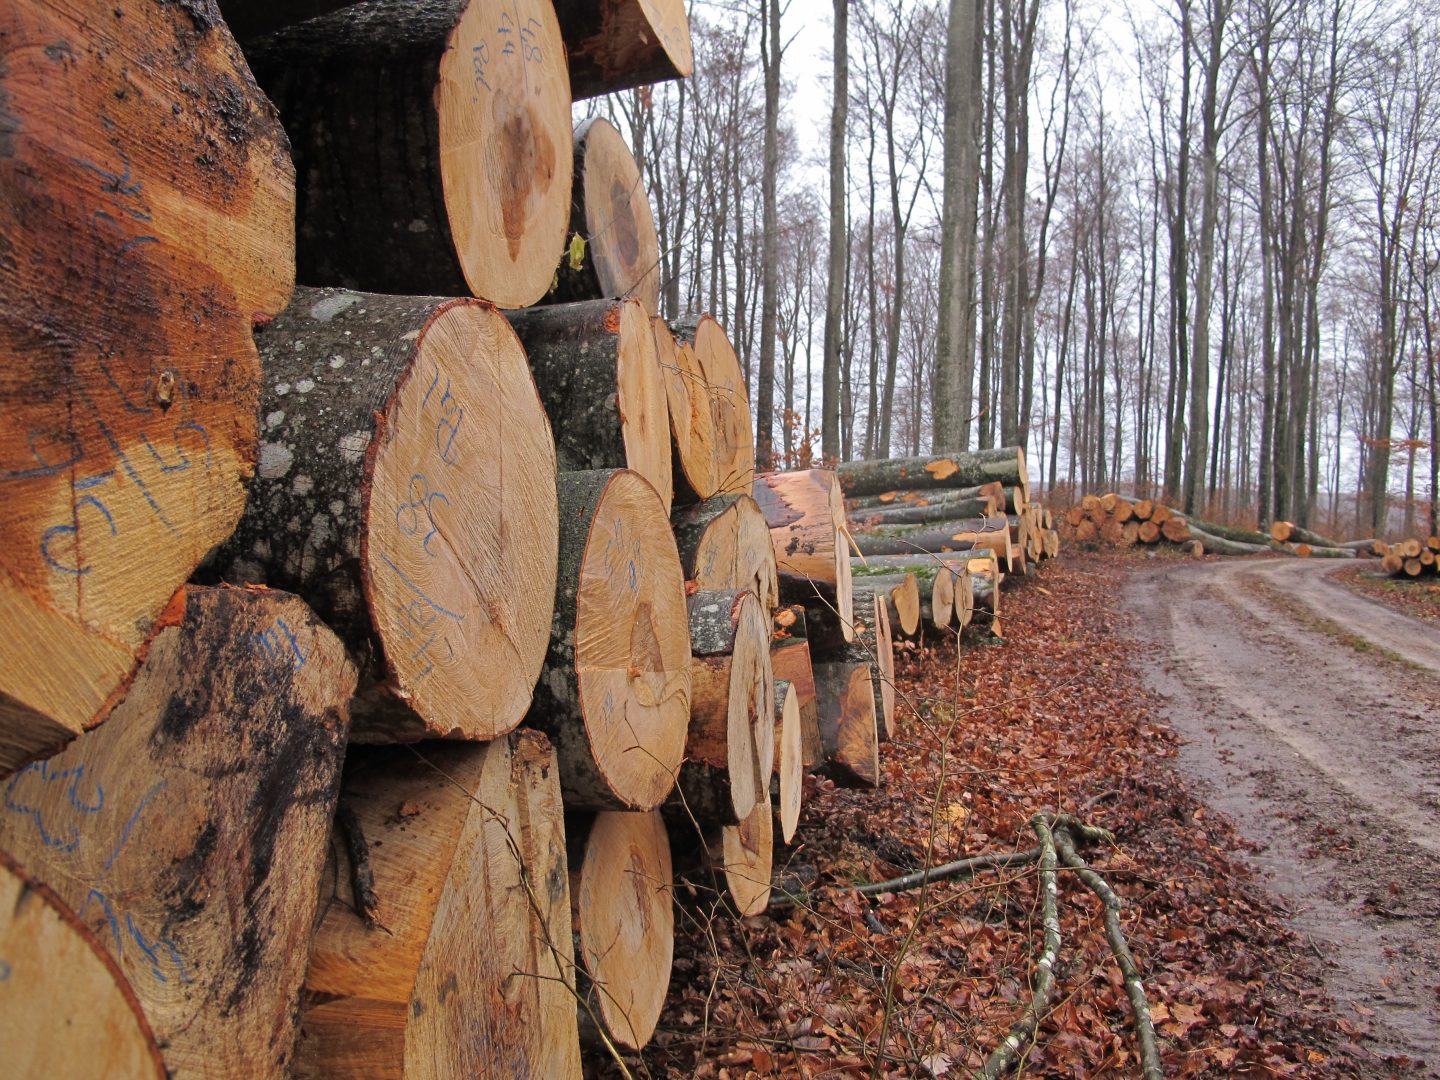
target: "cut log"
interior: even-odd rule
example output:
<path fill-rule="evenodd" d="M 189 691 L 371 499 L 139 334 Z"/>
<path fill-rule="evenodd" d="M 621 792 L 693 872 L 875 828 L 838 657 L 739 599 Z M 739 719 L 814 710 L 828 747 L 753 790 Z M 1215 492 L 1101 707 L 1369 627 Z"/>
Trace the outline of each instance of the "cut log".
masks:
<path fill-rule="evenodd" d="M 1214 523 L 1193 517 L 1187 518 L 1191 525 L 1211 535 L 1238 542 L 1264 546 L 1268 546 L 1273 542 L 1268 534 L 1245 528 Z"/>
<path fill-rule="evenodd" d="M 553 303 L 633 296 L 652 318 L 659 307 L 660 257 L 655 221 L 643 183 L 640 168 L 622 136 L 608 120 L 592 116 L 576 127 L 573 139 L 573 191 L 569 229 L 571 239 L 545 300 Z"/>
<path fill-rule="evenodd" d="M 946 565 L 952 572 L 954 579 L 954 624 L 958 630 L 963 631 L 973 620 L 976 607 L 973 580 L 968 567 L 968 562 L 954 562 L 947 560 Z"/>
<path fill-rule="evenodd" d="M 664 822 L 659 812 L 637 813 L 606 812 L 583 818 L 573 815 L 567 821 L 571 874 L 570 888 L 577 961 L 580 966 L 580 1029 L 587 1042 L 597 1023 L 616 1046 L 637 1051 L 651 1041 L 669 986 L 674 943 L 673 878 L 670 844 Z"/>
<path fill-rule="evenodd" d="M 960 500 L 946 500 L 926 505 L 907 504 L 887 509 L 872 509 L 852 510 L 848 512 L 848 518 L 862 528 L 880 525 L 918 524 L 979 516 L 991 516 L 997 513 L 997 504 L 993 498 L 987 496 Z"/>
<path fill-rule="evenodd" d="M 971 625 L 987 630 L 993 637 L 1004 638 L 1003 625 L 1001 620 L 1002 594 L 1000 586 L 1005 576 L 997 561 L 993 557 L 986 559 L 971 559 L 967 566 L 972 589 L 973 609 Z"/>
<path fill-rule="evenodd" d="M 560 513 L 559 567 L 550 647 L 529 720 L 550 735 L 557 749 L 566 807 L 578 810 L 650 810 L 658 806 L 671 790 L 683 756 L 690 709 L 690 638 L 683 577 L 673 537 L 654 488 L 635 471 L 604 470 L 559 474 Z"/>
<path fill-rule="evenodd" d="M 5 851 L 0 851 L 0 1022 L 0 1041 L 5 1047 L 6 1075 L 16 1078 L 105 1076 L 165 1080 L 165 1067 L 148 1022 L 126 978 L 89 929 L 53 891 L 29 875 Z"/>
<path fill-rule="evenodd" d="M 887 605 L 881 595 L 874 594 L 874 615 L 870 620 L 856 620 L 856 641 L 847 649 L 848 658 L 858 659 L 862 656 L 870 666 L 874 698 L 880 711 L 877 720 L 877 737 L 881 742 L 893 739 L 897 731 L 892 625 Z"/>
<path fill-rule="evenodd" d="M 1024 451 L 1019 446 L 939 456 L 861 461 L 843 463 L 836 468 L 845 496 L 871 495 L 894 489 L 962 488 L 998 481 L 1007 486 L 1019 487 L 1028 496 L 1028 479 Z"/>
<path fill-rule="evenodd" d="M 914 558 L 928 554 L 939 554 L 966 551 L 978 546 L 994 546 L 1003 552 L 1011 543 L 1011 530 L 1005 517 L 973 518 L 916 526 L 899 526 L 852 533 L 852 540 L 856 549 L 867 558 L 879 555 L 905 555 Z M 976 543 L 976 536 L 985 533 L 982 545 Z"/>
<path fill-rule="evenodd" d="M 692 659 L 689 727 L 675 800 L 700 823 L 739 824 L 749 815 L 762 791 L 768 792 L 774 761 L 774 679 L 770 653 L 771 621 L 752 591 L 698 591 L 688 599 Z"/>
<path fill-rule="evenodd" d="M 246 479 L 254 468 L 259 366 L 249 327 L 283 308 L 293 284 L 294 175 L 279 120 L 256 86 L 235 43 L 212 9 L 142 0 L 121 10 L 40 0 L 17 0 L 0 8 L 0 413 L 0 490 L 6 510 L 0 529 L 0 621 L 7 641 L 0 667 L 0 775 L 55 750 L 104 717 L 134 672 L 153 622 L 209 549 L 229 534 L 244 507 Z"/>
<path fill-rule="evenodd" d="M 1294 523 L 1286 521 L 1276 521 L 1271 524 L 1268 537 L 1278 542 L 1302 543 L 1317 547 L 1333 548 L 1339 546 L 1332 540 Z"/>
<path fill-rule="evenodd" d="M 755 481 L 754 434 L 744 374 L 733 346 L 721 324 L 710 315 L 703 315 L 693 326 L 679 325 L 672 327 L 678 338 L 689 344 L 709 395 L 714 441 L 717 494 L 750 493 Z M 843 508 L 838 518 L 843 524 Z"/>
<path fill-rule="evenodd" d="M 294 1075 L 301 1080 L 512 1075 L 520 1066 L 536 1077 L 580 1078 L 563 814 L 554 751 L 539 733 L 522 730 L 485 744 L 429 743 L 420 746 L 361 748 L 346 764 L 343 800 L 353 815 L 351 844 L 367 851 L 377 905 L 372 926 L 358 915 L 352 882 L 357 868 L 342 854 L 333 859 L 322 887 L 324 908 L 311 951 L 301 1018 L 302 1035 Z"/>
<path fill-rule="evenodd" d="M 668 517 L 673 493 L 668 405 L 652 327 L 640 301 L 632 299 L 593 301 L 536 308 L 509 313 L 509 320 L 525 349 L 546 411 L 555 422 L 557 463 L 561 471 L 628 468 L 646 477 L 660 496 Z"/>
<path fill-rule="evenodd" d="M 1006 487 L 997 481 L 968 487 L 889 491 L 877 495 L 847 496 L 845 502 L 847 512 L 895 509 L 907 507 L 922 508 L 939 506 L 943 504 L 991 498 L 998 506 L 1006 502 Z"/>
<path fill-rule="evenodd" d="M 1161 526 L 1161 533 L 1165 539 L 1175 543 L 1183 542 L 1191 537 L 1191 530 L 1188 521 L 1182 517 L 1175 515 L 1168 518 Z"/>
<path fill-rule="evenodd" d="M 296 1011 L 346 740 L 346 708 L 356 677 L 340 642 L 299 599 L 280 592 L 190 587 L 177 593 L 127 696 L 107 722 L 47 761 L 29 765 L 8 782 L 0 824 L 0 845 L 60 895 L 118 962 L 144 1010 L 172 1077 L 285 1077 L 294 1048 Z"/>
<path fill-rule="evenodd" d="M 674 500 L 676 505 L 690 505 L 710 498 L 717 490 L 714 422 L 704 381 L 692 347 L 677 340 L 664 319 L 657 317 L 652 321 L 658 357 L 666 389 L 671 433 Z"/>
<path fill-rule="evenodd" d="M 508 308 L 533 304 L 549 289 L 565 243 L 571 196 L 571 98 L 563 44 L 552 5 L 538 0 L 371 0 L 246 43 L 248 55 L 261 85 L 280 108 L 300 179 L 297 258 L 300 281 L 386 292 L 477 296 Z"/>
<path fill-rule="evenodd" d="M 754 497 L 767 521 L 778 568 L 781 599 L 789 603 L 824 604 L 834 614 L 846 642 L 854 638 L 849 626 L 852 616 L 850 552 L 839 486 L 833 471 L 812 469 L 793 472 L 763 474 L 754 480 Z"/>
<path fill-rule="evenodd" d="M 574 97 L 578 100 L 648 84 L 689 77 L 694 64 L 685 0 L 559 0 L 554 5 L 562 27 Z"/>
<path fill-rule="evenodd" d="M 778 791 L 778 808 L 782 839 L 786 843 L 790 843 L 798 826 L 799 816 L 803 801 L 804 757 L 799 698 L 793 683 L 778 678 L 775 682 L 775 736 L 776 752 L 775 769 Z"/>
<path fill-rule="evenodd" d="M 292 305 L 257 336 L 266 364 L 259 468 L 244 519 L 205 569 L 206 578 L 277 586 L 303 595 L 366 663 L 354 717 L 358 742 L 406 741 L 429 737 L 491 738 L 512 729 L 526 713 L 548 644 L 555 568 L 557 515 L 553 441 L 520 344 L 498 311 L 477 301 L 300 289 Z"/>
<path fill-rule="evenodd" d="M 807 771 L 819 766 L 823 760 L 823 750 L 818 728 L 816 691 L 811 656 L 807 634 L 808 629 L 806 613 L 802 604 L 779 608 L 775 613 L 771 648 L 772 668 L 776 680 L 790 682 L 797 695 L 801 726 L 802 767 Z"/>
<path fill-rule="evenodd" d="M 1188 538 L 1200 541 L 1206 553 L 1212 554 L 1236 556 L 1254 554 L 1263 554 L 1273 549 L 1269 547 L 1239 542 L 1212 535 L 1201 530 L 1193 525 L 1188 525 L 1187 530 Z M 1179 520 L 1171 517 L 1170 521 Z"/>
<path fill-rule="evenodd" d="M 1140 542 L 1147 544 L 1153 544 L 1158 542 L 1161 536 L 1161 527 L 1151 520 L 1146 520 L 1141 522 L 1137 531 L 1137 537 Z"/>
<path fill-rule="evenodd" d="M 1381 568 L 1384 573 L 1393 576 L 1398 576 L 1402 573 L 1404 566 L 1404 558 L 1397 553 L 1390 552 L 1381 557 Z"/>
<path fill-rule="evenodd" d="M 765 611 L 773 610 L 779 603 L 778 571 L 768 523 L 753 498 L 748 495 L 723 495 L 675 512 L 672 521 L 685 577 L 702 589 L 748 589 L 755 593 Z"/>
<path fill-rule="evenodd" d="M 1163 526 L 1166 521 L 1170 520 L 1175 516 L 1175 512 L 1167 506 L 1161 503 L 1154 503 L 1151 514 L 1148 520 L 1152 521 L 1158 526 Z"/>
<path fill-rule="evenodd" d="M 1133 513 L 1135 517 L 1142 521 L 1150 521 L 1156 504 L 1151 499 L 1143 499 L 1133 503 Z"/>
<path fill-rule="evenodd" d="M 940 562 L 931 576 L 929 590 L 922 588 L 922 612 L 925 622 L 936 629 L 943 630 L 948 629 L 955 621 L 956 603 L 955 587 L 956 577 L 944 564 Z"/>
<path fill-rule="evenodd" d="M 852 564 L 852 594 L 858 595 L 862 589 L 871 592 L 886 606 L 890 622 L 897 632 L 908 637 L 918 633 L 921 625 L 921 596 L 916 574 L 907 570 L 897 573 L 881 572 L 864 572 L 863 568 Z"/>
<path fill-rule="evenodd" d="M 738 915 L 746 917 L 762 914 L 769 902 L 773 869 L 773 842 L 774 814 L 768 788 L 743 824 L 721 828 L 719 843 L 711 845 L 711 858 L 719 862 L 729 895 Z"/>
<path fill-rule="evenodd" d="M 867 663 L 843 660 L 813 664 L 817 697 L 817 718 L 824 759 L 823 769 L 838 785 L 873 788 L 879 786 L 877 707 L 870 667 Z"/>

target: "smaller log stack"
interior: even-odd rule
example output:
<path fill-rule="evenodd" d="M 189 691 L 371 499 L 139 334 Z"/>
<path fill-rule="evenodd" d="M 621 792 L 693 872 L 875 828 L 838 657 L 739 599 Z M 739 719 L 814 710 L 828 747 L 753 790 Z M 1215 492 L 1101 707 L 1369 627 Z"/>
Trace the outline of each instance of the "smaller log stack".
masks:
<path fill-rule="evenodd" d="M 1408 538 L 1392 545 L 1377 541 L 1371 544 L 1371 553 L 1380 557 L 1382 570 L 1392 577 L 1402 579 L 1416 579 L 1440 575 L 1440 536 Z"/>

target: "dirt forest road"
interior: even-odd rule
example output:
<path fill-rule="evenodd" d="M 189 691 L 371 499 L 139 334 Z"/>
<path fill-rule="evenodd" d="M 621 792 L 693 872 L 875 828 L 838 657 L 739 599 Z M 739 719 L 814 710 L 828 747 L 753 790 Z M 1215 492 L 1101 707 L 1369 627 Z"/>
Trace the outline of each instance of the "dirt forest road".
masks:
<path fill-rule="evenodd" d="M 1144 666 L 1184 743 L 1178 765 L 1255 847 L 1247 854 L 1324 961 L 1329 990 L 1343 1015 L 1373 1031 L 1372 1053 L 1425 1060 L 1402 1068 L 1407 1075 L 1440 1076 L 1440 630 L 1371 602 L 1326 579 L 1333 561 L 1275 559 L 1162 564 L 1136 572 L 1127 587 L 1137 633 L 1155 646 Z"/>

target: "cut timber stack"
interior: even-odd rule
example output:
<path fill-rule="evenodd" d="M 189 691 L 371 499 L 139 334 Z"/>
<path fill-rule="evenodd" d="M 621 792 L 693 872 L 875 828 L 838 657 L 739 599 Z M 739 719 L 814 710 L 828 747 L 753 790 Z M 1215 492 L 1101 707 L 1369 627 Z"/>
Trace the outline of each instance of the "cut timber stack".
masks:
<path fill-rule="evenodd" d="M 294 281 L 294 172 L 276 112 L 262 96 L 230 34 L 208 4 L 184 6 L 145 0 L 119 8 L 36 0 L 13 0 L 0 9 L 0 101 L 4 102 L 0 192 L 0 485 L 6 512 L 0 525 L 0 775 L 53 751 L 97 723 L 122 696 L 162 609 L 208 551 L 230 533 L 244 506 L 246 480 L 254 470 L 260 369 L 249 326 L 283 309 Z"/>
<path fill-rule="evenodd" d="M 355 718 L 362 742 L 438 737 L 491 738 L 511 730 L 525 715 L 549 640 L 555 574 L 557 519 L 554 442 L 520 343 L 496 309 L 479 301 L 387 296 L 301 288 L 290 307 L 257 335 L 266 367 L 259 466 L 245 515 L 234 534 L 210 562 L 209 575 L 233 582 L 270 584 L 304 596 L 366 662 Z"/>
<path fill-rule="evenodd" d="M 1430 536 L 1423 538 L 1413 537 L 1389 546 L 1381 542 L 1372 542 L 1372 553 L 1380 556 L 1382 570 L 1393 577 L 1410 579 L 1433 576 L 1440 572 L 1440 536 Z"/>
<path fill-rule="evenodd" d="M 348 703 L 356 678 L 340 641 L 297 599 L 281 592 L 185 587 L 166 610 L 135 682 L 105 725 L 82 736 L 55 758 L 28 766 L 8 782 L 0 824 L 0 845 L 70 905 L 123 971 L 159 1043 L 170 1076 L 287 1076 L 297 1032 L 295 1017 L 346 741 Z"/>

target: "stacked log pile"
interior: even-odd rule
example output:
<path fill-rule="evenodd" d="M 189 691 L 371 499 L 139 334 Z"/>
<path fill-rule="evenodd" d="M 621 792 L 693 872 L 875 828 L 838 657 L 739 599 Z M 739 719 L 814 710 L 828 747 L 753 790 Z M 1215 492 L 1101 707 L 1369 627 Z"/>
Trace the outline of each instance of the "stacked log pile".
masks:
<path fill-rule="evenodd" d="M 1440 536 L 1407 538 L 1395 544 L 1387 544 L 1382 541 L 1374 541 L 1371 546 L 1371 553 L 1380 558 L 1382 570 L 1391 577 L 1409 579 L 1434 576 L 1440 573 Z"/>
<path fill-rule="evenodd" d="M 0 264 L 0 476 L 12 510 L 3 526 L 5 658 L 0 673 L 0 889 L 40 894 L 45 906 L 6 905 L 5 938 L 49 941 L 69 976 L 18 948 L 0 993 L 26 1003 L 23 1064 L 61 1023 L 105 1024 L 99 1047 L 67 1034 L 66 1048 L 124 1074 L 244 1076 L 580 1075 L 582 1045 L 638 1050 L 652 1037 L 670 975 L 673 876 L 707 870 L 740 915 L 766 908 L 775 840 L 795 837 L 807 770 L 874 787 L 883 740 L 898 734 L 891 639 L 1000 625 L 1000 583 L 1056 551 L 1017 450 L 756 476 L 745 376 L 716 319 L 660 320 L 654 221 L 624 140 L 601 119 L 570 128 L 572 100 L 689 72 L 689 32 L 681 0 L 365 0 L 240 0 L 208 1 L 92 11 L 24 0 L 0 14 L 0 93 L 11 123 L 0 168 L 7 252 Z M 862 552 L 890 529 L 914 529 L 893 557 Z M 850 484 L 884 474 L 879 490 L 850 493 Z"/>

